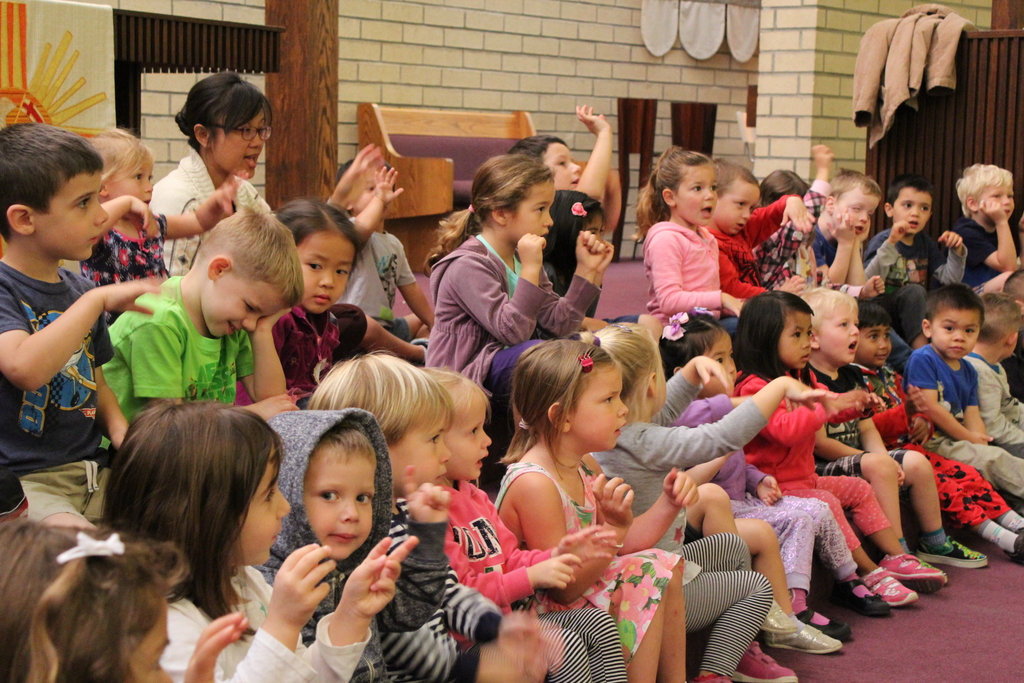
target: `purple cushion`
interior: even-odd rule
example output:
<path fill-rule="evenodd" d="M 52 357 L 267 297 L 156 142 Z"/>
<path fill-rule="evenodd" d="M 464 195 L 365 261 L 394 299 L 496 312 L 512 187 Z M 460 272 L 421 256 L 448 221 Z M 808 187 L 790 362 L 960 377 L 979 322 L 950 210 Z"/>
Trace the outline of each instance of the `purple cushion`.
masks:
<path fill-rule="evenodd" d="M 405 135 L 391 135 L 390 139 L 396 152 L 407 157 L 423 157 L 448 158 L 453 159 L 455 187 L 459 188 L 459 181 L 466 181 L 470 184 L 477 169 L 483 162 L 494 156 L 506 154 L 517 139 L 466 137 Z M 468 192 L 464 203 L 468 203 Z M 457 204 L 459 194 L 455 194 Z"/>

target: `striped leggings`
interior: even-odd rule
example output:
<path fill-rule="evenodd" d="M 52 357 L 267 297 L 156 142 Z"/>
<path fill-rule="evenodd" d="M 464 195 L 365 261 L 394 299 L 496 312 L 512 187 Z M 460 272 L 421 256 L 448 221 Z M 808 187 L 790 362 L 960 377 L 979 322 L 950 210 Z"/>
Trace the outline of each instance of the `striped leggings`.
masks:
<path fill-rule="evenodd" d="M 558 669 L 550 672 L 546 680 L 551 683 L 627 683 L 625 660 L 615 621 L 607 611 L 591 608 L 579 608 L 569 610 L 545 613 L 539 617 L 542 622 L 555 625 L 562 629 L 561 635 L 565 648 L 563 663 Z"/>
<path fill-rule="evenodd" d="M 683 545 L 680 554 L 688 562 L 693 562 L 701 566 L 702 570 L 695 578 L 683 586 L 686 609 L 687 632 L 694 632 L 711 625 L 711 633 L 699 668 L 727 677 L 731 676 L 745 651 L 758 632 L 771 606 L 772 592 L 769 580 L 759 573 L 752 571 L 748 547 L 738 535 L 724 533 L 714 535 Z"/>

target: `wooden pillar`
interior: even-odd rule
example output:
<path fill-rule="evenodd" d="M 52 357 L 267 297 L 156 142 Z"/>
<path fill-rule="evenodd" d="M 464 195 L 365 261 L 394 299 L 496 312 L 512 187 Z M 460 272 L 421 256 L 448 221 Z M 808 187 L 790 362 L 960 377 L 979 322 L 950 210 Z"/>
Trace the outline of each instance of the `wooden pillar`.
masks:
<path fill-rule="evenodd" d="M 991 30 L 1012 29 L 1020 29 L 1024 23 L 1024 11 L 1022 11 L 1022 0 L 993 0 L 992 7 Z"/>
<path fill-rule="evenodd" d="M 266 93 L 273 108 L 273 134 L 267 145 L 266 198 L 271 207 L 278 208 L 291 199 L 301 197 L 327 198 L 333 189 L 337 165 L 338 89 L 338 23 L 339 9 L 338 0 L 265 0 L 266 23 L 286 28 L 281 38 L 280 71 L 266 76 Z"/>

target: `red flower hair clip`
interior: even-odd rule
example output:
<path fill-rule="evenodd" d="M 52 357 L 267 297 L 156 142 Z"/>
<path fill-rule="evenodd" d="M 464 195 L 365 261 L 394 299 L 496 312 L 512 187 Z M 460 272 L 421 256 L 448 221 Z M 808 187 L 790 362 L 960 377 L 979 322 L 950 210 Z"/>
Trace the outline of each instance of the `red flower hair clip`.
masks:
<path fill-rule="evenodd" d="M 588 354 L 577 357 L 581 365 L 582 371 L 585 374 L 591 372 L 593 368 L 594 363 L 592 357 Z"/>
<path fill-rule="evenodd" d="M 584 217 L 588 215 L 588 213 L 581 202 L 577 202 L 571 206 L 571 210 L 572 214 L 580 217 Z"/>

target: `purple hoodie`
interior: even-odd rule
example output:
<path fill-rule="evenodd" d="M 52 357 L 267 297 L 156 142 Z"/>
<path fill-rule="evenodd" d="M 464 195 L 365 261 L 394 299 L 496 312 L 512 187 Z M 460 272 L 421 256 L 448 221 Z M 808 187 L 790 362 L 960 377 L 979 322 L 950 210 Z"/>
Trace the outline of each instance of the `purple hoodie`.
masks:
<path fill-rule="evenodd" d="M 433 267 L 430 279 L 431 294 L 435 304 L 435 324 L 431 331 L 426 363 L 427 367 L 443 367 L 462 373 L 483 387 L 493 358 L 501 350 L 533 339 L 538 325 L 557 337 L 566 337 L 579 331 L 587 309 L 601 292 L 597 286 L 575 274 L 565 297 L 558 297 L 542 269 L 538 286 L 520 278 L 513 297 L 509 298 L 505 263 L 472 236 Z"/>
<path fill-rule="evenodd" d="M 757 486 L 767 475 L 753 466 L 747 464 L 743 450 L 732 452 L 711 482 L 722 487 L 732 500 L 743 501 L 747 491 L 755 495 Z M 696 427 L 700 425 L 717 422 L 734 409 L 730 397 L 723 394 L 706 399 L 695 400 L 684 411 L 677 420 L 674 426 Z"/>

